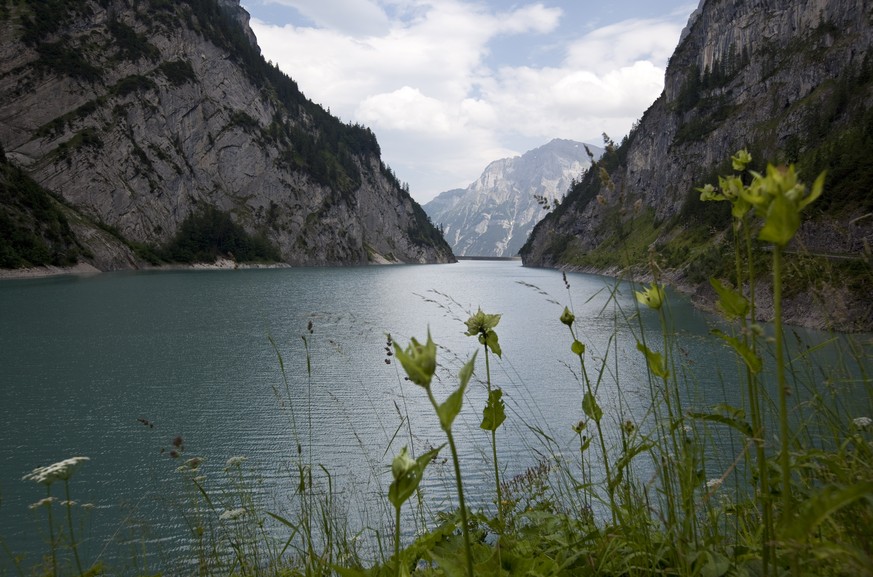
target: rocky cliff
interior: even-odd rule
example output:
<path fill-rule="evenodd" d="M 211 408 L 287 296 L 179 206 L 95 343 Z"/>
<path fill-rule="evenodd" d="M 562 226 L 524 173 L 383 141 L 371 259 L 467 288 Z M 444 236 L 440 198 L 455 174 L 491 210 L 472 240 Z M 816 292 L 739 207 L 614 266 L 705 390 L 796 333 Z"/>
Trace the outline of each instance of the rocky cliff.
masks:
<path fill-rule="evenodd" d="M 497 160 L 487 166 L 480 177 L 465 189 L 457 189 L 442 193 L 423 207 L 434 223 L 439 224 L 455 255 L 509 257 L 516 256 L 531 230 L 547 211 L 560 202 L 563 196 L 591 164 L 584 144 L 569 140 L 555 139 L 547 144 L 516 157 Z M 592 153 L 599 157 L 601 148 L 588 146 Z"/>
<path fill-rule="evenodd" d="M 590 171 L 562 205 L 539 224 L 521 253 L 526 266 L 566 266 L 613 271 L 645 262 L 651 255 L 691 286 L 706 279 L 704 269 L 721 261 L 728 244 L 729 211 L 699 201 L 695 188 L 731 172 L 729 156 L 745 146 L 755 158 L 754 169 L 762 171 L 767 163 L 796 163 L 810 183 L 821 170 L 829 171 L 825 196 L 810 209 L 793 250 L 827 254 L 836 269 L 834 283 L 857 285 L 843 304 L 806 323 L 800 310 L 795 321 L 820 326 L 831 324 L 852 328 L 873 326 L 868 282 L 859 282 L 858 272 L 873 240 L 873 161 L 867 152 L 873 144 L 873 6 L 862 0 L 704 0 L 693 14 L 666 71 L 664 90 L 620 146 L 610 146 L 599 171 Z M 834 286 L 806 286 L 825 295 Z M 841 283 L 846 268 L 855 268 Z"/>
<path fill-rule="evenodd" d="M 236 0 L 67 0 L 29 1 L 0 4 L 0 141 L 8 159 L 44 187 L 58 194 L 89 230 L 109 229 L 131 246 L 161 247 L 172 239 L 186 219 L 208 207 L 229 214 L 236 224 L 276 246 L 284 262 L 307 265 L 383 262 L 446 262 L 454 259 L 449 248 L 380 157 L 380 149 L 373 132 L 362 126 L 344 124 L 304 97 L 293 81 L 261 57 L 245 11 Z M 121 258 L 116 266 L 137 266 L 137 259 Z"/>

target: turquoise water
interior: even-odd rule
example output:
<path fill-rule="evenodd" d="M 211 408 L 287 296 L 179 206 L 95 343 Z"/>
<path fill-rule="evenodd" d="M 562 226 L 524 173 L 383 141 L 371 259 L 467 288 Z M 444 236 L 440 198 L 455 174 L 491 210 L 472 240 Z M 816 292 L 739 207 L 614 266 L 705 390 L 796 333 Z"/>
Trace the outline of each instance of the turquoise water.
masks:
<path fill-rule="evenodd" d="M 504 315 L 497 329 L 505 357 L 492 363 L 493 381 L 505 390 L 508 418 L 498 437 L 504 478 L 520 474 L 543 456 L 578 452 L 571 426 L 582 418 L 578 363 L 569 351 L 570 335 L 558 319 L 566 304 L 576 312 L 578 337 L 588 346 L 589 368 L 608 358 L 598 396 L 612 433 L 623 418 L 641 416 L 650 404 L 644 361 L 635 346 L 641 326 L 657 331 L 658 316 L 646 309 L 637 317 L 631 288 L 599 276 L 568 273 L 569 289 L 558 271 L 522 268 L 517 262 L 464 261 L 453 265 L 215 271 L 129 272 L 0 282 L 0 535 L 10 549 L 32 561 L 47 551 L 44 509 L 30 510 L 27 506 L 45 496 L 45 488 L 20 479 L 34 468 L 77 455 L 90 457 L 70 483 L 74 500 L 95 506 L 81 515 L 84 557 L 119 564 L 129 561 L 135 547 L 165 560 L 186 543 L 179 462 L 168 455 L 178 435 L 184 440 L 183 458 L 205 456 L 204 474 L 220 499 L 226 459 L 245 455 L 245 466 L 257 479 L 251 488 L 269 511 L 287 511 L 295 485 L 298 452 L 326 484 L 323 464 L 352 521 L 375 524 L 385 517 L 391 458 L 406 444 L 418 451 L 444 441 L 423 391 L 403 380 L 398 366 L 386 354 L 386 333 L 405 346 L 413 336 L 423 340 L 429 330 L 440 347 L 440 362 L 448 368 L 433 388 L 440 399 L 454 389 L 457 369 L 479 347 L 462 322 L 477 308 Z M 719 323 L 678 298 L 671 300 L 671 313 L 691 383 L 683 393 L 689 407 L 704 407 L 724 399 L 741 404 L 736 365 L 707 331 Z M 462 463 L 473 506 L 488 506 L 488 497 L 474 490 L 490 483 L 488 436 L 477 428 L 487 392 L 479 380 L 472 384 L 455 427 L 461 440 Z M 423 484 L 434 511 L 453 507 L 450 465 L 437 462 Z M 870 413 L 869 394 L 851 408 L 860 416 Z M 829 336 L 803 332 L 803 339 L 826 340 Z M 0 574 L 12 565 L 5 554 L 0 562 Z M 726 456 L 732 458 L 732 440 L 725 435 Z M 485 375 L 480 352 L 477 380 Z M 307 344 L 312 372 L 307 373 Z"/>

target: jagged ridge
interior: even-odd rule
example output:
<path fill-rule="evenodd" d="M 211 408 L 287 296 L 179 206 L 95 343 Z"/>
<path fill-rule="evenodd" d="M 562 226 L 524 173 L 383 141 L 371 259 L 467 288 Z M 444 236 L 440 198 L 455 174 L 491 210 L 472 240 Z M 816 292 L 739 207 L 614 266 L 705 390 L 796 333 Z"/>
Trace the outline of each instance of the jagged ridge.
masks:
<path fill-rule="evenodd" d="M 489 164 L 478 179 L 466 188 L 443 192 L 423 207 L 433 221 L 440 226 L 454 253 L 460 256 L 481 256 L 504 257 L 516 256 L 534 225 L 549 210 L 560 202 L 563 196 L 590 165 L 586 145 L 597 159 L 602 151 L 597 147 L 566 139 L 555 139 L 548 143 L 516 157 L 497 160 Z"/>

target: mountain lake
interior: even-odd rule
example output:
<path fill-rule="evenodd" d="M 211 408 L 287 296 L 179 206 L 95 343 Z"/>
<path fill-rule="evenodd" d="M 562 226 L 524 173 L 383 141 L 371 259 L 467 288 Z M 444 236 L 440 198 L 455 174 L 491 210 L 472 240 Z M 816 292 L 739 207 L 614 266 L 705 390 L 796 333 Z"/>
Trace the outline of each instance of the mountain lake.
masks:
<path fill-rule="evenodd" d="M 490 359 L 492 382 L 504 391 L 507 419 L 497 435 L 502 478 L 518 476 L 545 459 L 578 458 L 579 440 L 572 427 L 583 418 L 579 360 L 570 352 L 571 336 L 559 319 L 566 305 L 576 313 L 576 335 L 586 346 L 586 369 L 592 378 L 602 375 L 597 394 L 611 439 L 625 420 L 642 420 L 652 402 L 644 358 L 636 347 L 642 329 L 653 349 L 662 343 L 658 312 L 637 307 L 632 285 L 593 275 L 568 273 L 551 270 L 522 267 L 518 261 L 465 261 L 448 265 L 119 272 L 0 281 L 0 538 L 8 553 L 0 554 L 0 573 L 13 573 L 12 555 L 23 555 L 26 568 L 48 553 L 45 507 L 28 507 L 47 495 L 45 487 L 21 478 L 35 468 L 76 456 L 88 457 L 69 482 L 83 558 L 90 562 L 100 559 L 119 572 L 157 570 L 191 544 L 184 514 L 190 502 L 190 480 L 177 471 L 189 458 L 203 457 L 200 483 L 216 504 L 216 513 L 232 507 L 227 459 L 242 457 L 249 490 L 265 511 L 291 515 L 300 462 L 309 464 L 317 487 L 330 487 L 351 528 L 391 527 L 392 512 L 386 498 L 392 458 L 406 445 L 416 455 L 445 441 L 424 390 L 408 381 L 388 346 L 388 335 L 403 347 L 430 334 L 439 347 L 434 393 L 441 400 L 457 387 L 457 370 L 478 349 L 475 373 L 454 426 L 470 507 L 493 508 L 490 435 L 478 428 L 486 398 L 484 355 L 476 338 L 466 336 L 464 320 L 478 309 L 503 315 L 496 329 L 504 356 Z M 719 402 L 743 404 L 741 369 L 731 351 L 709 331 L 725 322 L 694 309 L 686 298 L 670 291 L 669 314 L 677 341 L 684 407 L 704 409 Z M 788 341 L 823 346 L 803 350 L 837 382 L 822 383 L 822 391 L 842 400 L 847 419 L 871 415 L 870 394 L 838 368 L 849 361 L 834 345 L 845 337 L 788 327 Z M 456 506 L 451 462 L 447 449 L 427 469 L 421 487 L 431 513 Z M 724 428 L 713 428 L 714 457 L 733 461 L 743 444 Z M 289 530 L 278 522 L 272 529 L 282 540 Z M 867 355 L 870 370 L 870 337 L 861 336 Z M 55 504 L 56 524 L 65 510 Z"/>

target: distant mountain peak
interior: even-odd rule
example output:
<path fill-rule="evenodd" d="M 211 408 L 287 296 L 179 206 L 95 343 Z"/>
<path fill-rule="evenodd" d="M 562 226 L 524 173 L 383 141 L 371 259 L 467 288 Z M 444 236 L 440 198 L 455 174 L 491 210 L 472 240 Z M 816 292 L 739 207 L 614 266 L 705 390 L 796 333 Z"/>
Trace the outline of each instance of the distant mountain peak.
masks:
<path fill-rule="evenodd" d="M 546 144 L 514 157 L 495 160 L 488 164 L 479 178 L 464 189 L 456 189 L 443 192 L 423 207 L 433 222 L 442 228 L 446 239 L 457 256 L 487 256 L 500 257 L 515 256 L 526 240 L 531 229 L 563 196 L 575 181 L 579 179 L 590 164 L 586 145 L 597 158 L 602 151 L 597 147 L 571 140 L 556 138 Z"/>

